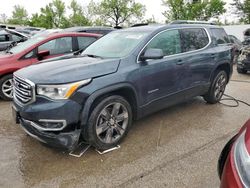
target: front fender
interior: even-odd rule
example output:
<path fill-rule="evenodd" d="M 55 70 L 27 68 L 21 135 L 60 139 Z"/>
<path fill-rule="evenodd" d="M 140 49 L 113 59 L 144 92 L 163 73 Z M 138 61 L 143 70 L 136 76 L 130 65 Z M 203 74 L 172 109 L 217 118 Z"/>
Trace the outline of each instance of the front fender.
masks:
<path fill-rule="evenodd" d="M 135 90 L 134 86 L 129 83 L 122 83 L 118 84 L 106 87 L 99 90 L 91 94 L 86 101 L 80 117 L 81 123 L 81 128 L 87 124 L 88 119 L 90 112 L 91 107 L 94 101 L 99 97 L 103 95 L 111 93 L 116 91 L 120 89 L 130 89 L 132 90 L 134 95 L 136 99 L 136 104 L 134 105 L 138 106 L 138 97 Z"/>

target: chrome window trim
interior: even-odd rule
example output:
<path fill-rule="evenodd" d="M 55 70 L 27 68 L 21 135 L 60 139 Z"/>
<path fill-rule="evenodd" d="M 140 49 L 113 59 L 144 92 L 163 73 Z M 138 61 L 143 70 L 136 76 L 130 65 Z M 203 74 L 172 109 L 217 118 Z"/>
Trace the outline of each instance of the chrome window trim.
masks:
<path fill-rule="evenodd" d="M 140 63 L 139 58 L 142 53 L 149 43 L 156 37 L 162 33 L 168 31 L 174 30 L 191 29 L 204 29 L 207 35 L 209 40 L 208 44 L 204 47 L 200 49 L 196 50 L 189 51 L 187 52 L 183 52 L 176 54 L 164 56 L 163 59 L 167 58 L 168 57 L 173 57 L 178 55 L 182 55 L 191 53 L 201 51 L 207 48 L 212 42 L 212 40 L 207 28 L 203 27 L 186 27 L 184 28 L 176 28 L 166 29 L 158 33 L 146 43 L 142 49 L 139 53 L 137 57 L 137 63 Z"/>
<path fill-rule="evenodd" d="M 15 91 L 13 93 L 13 98 L 16 103 L 21 106 L 25 106 L 30 104 L 36 101 L 36 94 L 35 87 L 35 83 L 33 83 L 33 82 L 29 80 L 18 76 L 14 73 L 14 77 L 16 77 L 20 80 L 28 83 L 28 85 L 29 83 L 31 87 L 31 91 L 32 93 L 30 102 L 26 103 L 25 104 L 18 100 L 15 95 Z M 13 87 L 14 91 L 15 89 L 15 87 Z"/>
<path fill-rule="evenodd" d="M 58 128 L 46 128 L 42 127 L 38 124 L 34 122 L 29 120 L 23 119 L 23 121 L 28 123 L 35 128 L 41 131 L 60 131 L 64 129 L 67 125 L 67 124 L 66 120 L 57 120 L 45 119 L 41 119 L 37 121 L 41 122 L 55 122 L 62 123 L 63 125 L 62 127 Z"/>

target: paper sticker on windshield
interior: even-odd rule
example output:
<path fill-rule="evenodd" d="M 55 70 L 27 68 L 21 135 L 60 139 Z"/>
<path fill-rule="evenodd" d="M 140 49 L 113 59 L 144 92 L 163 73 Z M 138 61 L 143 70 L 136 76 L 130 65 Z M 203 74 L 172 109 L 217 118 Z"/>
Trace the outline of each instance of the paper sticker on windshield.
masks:
<path fill-rule="evenodd" d="M 128 39 L 137 39 L 137 40 L 143 37 L 143 35 L 139 35 L 133 34 L 135 35 L 132 34 L 125 37 Z"/>

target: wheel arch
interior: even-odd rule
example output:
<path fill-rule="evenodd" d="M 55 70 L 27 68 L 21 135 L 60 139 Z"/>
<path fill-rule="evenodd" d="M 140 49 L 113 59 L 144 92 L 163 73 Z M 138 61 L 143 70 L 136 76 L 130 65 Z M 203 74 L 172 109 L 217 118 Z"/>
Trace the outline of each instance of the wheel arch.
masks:
<path fill-rule="evenodd" d="M 99 90 L 90 95 L 86 102 L 82 111 L 80 119 L 81 121 L 81 125 L 82 127 L 87 124 L 88 119 L 93 109 L 98 103 L 102 99 L 112 95 L 118 95 L 123 97 L 128 101 L 131 106 L 133 115 L 133 119 L 136 119 L 138 114 L 138 99 L 135 88 L 130 84 L 128 83 L 123 83 L 117 85 L 109 86 L 105 88 Z"/>
<path fill-rule="evenodd" d="M 214 69 L 211 79 L 211 82 L 217 72 L 220 70 L 224 70 L 226 72 L 228 79 L 227 81 L 228 83 L 231 76 L 232 71 L 231 68 L 232 70 L 230 63 L 224 63 L 220 64 Z"/>

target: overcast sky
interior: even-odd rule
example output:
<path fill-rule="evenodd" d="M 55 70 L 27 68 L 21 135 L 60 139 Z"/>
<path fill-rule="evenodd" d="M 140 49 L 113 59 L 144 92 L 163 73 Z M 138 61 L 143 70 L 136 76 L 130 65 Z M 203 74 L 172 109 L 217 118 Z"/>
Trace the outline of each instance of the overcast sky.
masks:
<path fill-rule="evenodd" d="M 49 3 L 53 1 L 51 0 L 32 0 L 34 1 L 28 0 L 2 0 L 1 3 L 0 10 L 0 14 L 5 13 L 9 18 L 11 15 L 12 10 L 13 12 L 13 6 L 18 4 L 24 6 L 30 15 L 33 13 L 39 12 L 41 7 L 43 7 Z M 153 16 L 155 17 L 156 21 L 160 22 L 164 22 L 164 17 L 162 14 L 163 10 L 164 12 L 164 7 L 160 6 L 162 5 L 162 0 L 135 0 L 145 5 L 146 5 L 147 12 L 146 13 L 146 18 L 150 18 Z M 77 0 L 81 5 L 86 6 L 89 2 L 91 0 Z M 72 0 L 62 0 L 66 3 L 67 7 L 71 1 Z M 232 0 L 223 0 L 229 4 L 232 2 Z M 230 18 L 228 19 L 235 19 L 233 18 L 232 18 L 228 15 L 225 15 Z"/>

